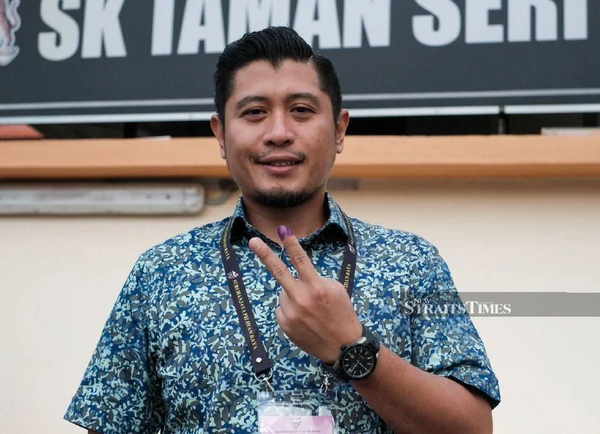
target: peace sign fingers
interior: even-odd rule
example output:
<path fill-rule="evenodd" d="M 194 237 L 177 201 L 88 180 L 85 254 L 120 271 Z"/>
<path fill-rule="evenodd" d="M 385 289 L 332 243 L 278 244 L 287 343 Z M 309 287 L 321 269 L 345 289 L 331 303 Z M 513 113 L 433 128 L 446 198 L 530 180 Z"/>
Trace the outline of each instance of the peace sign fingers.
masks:
<path fill-rule="evenodd" d="M 278 229 L 278 233 L 290 258 L 291 261 L 297 271 L 299 280 L 304 282 L 308 282 L 312 281 L 319 276 L 314 267 L 310 259 L 288 226 L 280 226 Z"/>
<path fill-rule="evenodd" d="M 271 274 L 281 285 L 286 290 L 291 289 L 297 282 L 296 280 L 288 268 L 266 244 L 260 238 L 256 237 L 250 240 L 248 246 L 257 256 Z"/>

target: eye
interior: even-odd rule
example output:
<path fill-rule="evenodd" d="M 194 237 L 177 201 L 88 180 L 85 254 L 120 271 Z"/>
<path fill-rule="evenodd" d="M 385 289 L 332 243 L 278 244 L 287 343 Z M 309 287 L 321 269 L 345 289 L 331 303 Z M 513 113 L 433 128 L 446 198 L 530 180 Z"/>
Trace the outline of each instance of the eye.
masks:
<path fill-rule="evenodd" d="M 265 110 L 261 108 L 252 108 L 243 112 L 243 116 L 256 117 L 263 115 L 265 112 Z"/>
<path fill-rule="evenodd" d="M 295 106 L 297 107 L 293 107 L 292 112 L 302 115 L 306 115 L 311 114 L 315 112 L 312 108 L 305 106 Z"/>

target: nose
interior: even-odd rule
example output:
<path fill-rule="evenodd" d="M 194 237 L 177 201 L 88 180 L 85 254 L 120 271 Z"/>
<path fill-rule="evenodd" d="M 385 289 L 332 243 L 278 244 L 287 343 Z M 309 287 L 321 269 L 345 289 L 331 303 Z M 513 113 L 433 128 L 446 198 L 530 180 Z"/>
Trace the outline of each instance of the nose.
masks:
<path fill-rule="evenodd" d="M 273 146 L 286 146 L 292 144 L 294 139 L 294 136 L 292 124 L 292 120 L 285 113 L 277 111 L 278 112 L 273 112 L 266 123 L 266 130 L 264 136 L 265 145 Z"/>

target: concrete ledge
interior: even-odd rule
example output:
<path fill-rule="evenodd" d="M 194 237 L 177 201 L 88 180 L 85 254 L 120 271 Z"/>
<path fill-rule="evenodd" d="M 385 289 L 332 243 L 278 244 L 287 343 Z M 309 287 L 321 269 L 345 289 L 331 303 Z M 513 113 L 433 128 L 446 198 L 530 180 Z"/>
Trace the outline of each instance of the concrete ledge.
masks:
<path fill-rule="evenodd" d="M 351 136 L 346 139 L 345 152 L 339 156 L 333 174 L 336 178 L 403 178 L 424 179 L 447 178 L 577 178 L 600 177 L 600 137 L 488 136 L 417 137 L 395 136 Z M 192 177 L 209 178 L 230 177 L 225 162 L 220 158 L 216 141 L 212 138 L 184 138 L 165 140 L 144 139 L 78 140 L 25 140 L 0 142 L 0 179 L 41 179 L 174 178 Z"/>

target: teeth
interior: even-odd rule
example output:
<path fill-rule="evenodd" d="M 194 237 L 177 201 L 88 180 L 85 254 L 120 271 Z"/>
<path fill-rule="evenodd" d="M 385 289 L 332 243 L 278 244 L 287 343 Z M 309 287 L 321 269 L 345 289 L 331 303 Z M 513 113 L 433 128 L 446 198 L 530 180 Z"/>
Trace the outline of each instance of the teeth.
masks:
<path fill-rule="evenodd" d="M 275 166 L 286 166 L 293 165 L 296 163 L 292 162 L 273 162 L 269 164 Z"/>

